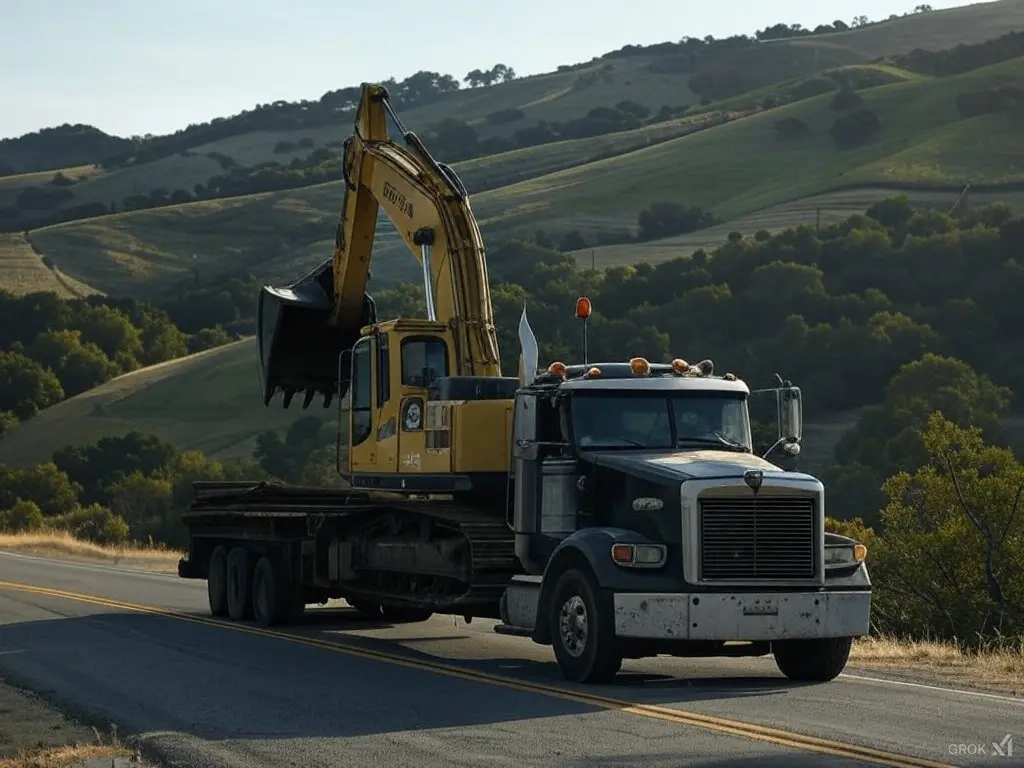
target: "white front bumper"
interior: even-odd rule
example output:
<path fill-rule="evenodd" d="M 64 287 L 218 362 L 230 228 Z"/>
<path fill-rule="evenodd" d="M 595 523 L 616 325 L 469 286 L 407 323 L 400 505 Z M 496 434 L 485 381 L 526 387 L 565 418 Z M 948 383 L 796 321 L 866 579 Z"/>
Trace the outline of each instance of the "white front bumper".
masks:
<path fill-rule="evenodd" d="M 614 598 L 616 636 L 622 637 L 691 640 L 755 641 L 863 636 L 869 633 L 870 591 L 838 592 L 815 592 L 758 593 L 615 593 Z"/>

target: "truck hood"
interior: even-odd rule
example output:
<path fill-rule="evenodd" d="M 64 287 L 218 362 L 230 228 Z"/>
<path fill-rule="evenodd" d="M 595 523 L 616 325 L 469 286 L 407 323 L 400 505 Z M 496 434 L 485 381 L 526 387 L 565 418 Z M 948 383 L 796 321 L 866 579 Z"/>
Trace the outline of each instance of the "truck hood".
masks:
<path fill-rule="evenodd" d="M 594 452 L 581 456 L 597 465 L 660 482 L 670 481 L 677 482 L 699 479 L 713 479 L 742 477 L 745 472 L 752 469 L 763 471 L 765 481 L 784 478 L 789 481 L 818 482 L 816 478 L 804 473 L 784 471 L 770 462 L 755 455 L 720 450 L 687 450 L 668 453 L 661 451 L 636 451 Z"/>

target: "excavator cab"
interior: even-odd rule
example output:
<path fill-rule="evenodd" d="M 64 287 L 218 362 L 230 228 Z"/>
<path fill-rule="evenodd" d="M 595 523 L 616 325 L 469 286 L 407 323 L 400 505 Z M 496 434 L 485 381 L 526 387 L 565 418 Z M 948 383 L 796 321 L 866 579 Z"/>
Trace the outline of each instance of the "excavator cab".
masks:
<path fill-rule="evenodd" d="M 453 335 L 444 323 L 404 318 L 379 323 L 364 329 L 351 351 L 347 465 L 341 473 L 353 487 L 396 492 L 502 498 L 507 488 L 513 400 L 519 381 L 512 377 L 480 377 L 451 375 L 457 365 Z"/>

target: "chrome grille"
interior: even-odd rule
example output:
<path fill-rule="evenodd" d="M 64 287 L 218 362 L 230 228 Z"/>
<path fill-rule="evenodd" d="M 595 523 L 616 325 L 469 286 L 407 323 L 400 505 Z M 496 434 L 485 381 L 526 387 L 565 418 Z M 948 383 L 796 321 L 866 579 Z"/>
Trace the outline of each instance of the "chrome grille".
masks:
<path fill-rule="evenodd" d="M 776 497 L 761 495 L 756 497 L 737 497 L 703 498 L 699 499 L 700 521 L 700 578 L 709 581 L 757 580 L 795 580 L 814 579 L 817 573 L 816 499 L 787 496 Z"/>

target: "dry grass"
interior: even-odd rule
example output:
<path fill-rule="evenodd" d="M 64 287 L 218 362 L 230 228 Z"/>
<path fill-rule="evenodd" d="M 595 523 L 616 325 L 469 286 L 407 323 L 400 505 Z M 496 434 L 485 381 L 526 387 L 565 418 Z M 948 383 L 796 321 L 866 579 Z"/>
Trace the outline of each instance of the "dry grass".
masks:
<path fill-rule="evenodd" d="M 88 760 L 112 761 L 119 759 L 139 764 L 133 760 L 136 753 L 126 748 L 115 746 L 91 745 L 67 745 L 51 748 L 24 750 L 13 756 L 0 759 L 0 768 L 78 768 Z"/>
<path fill-rule="evenodd" d="M 104 546 L 78 539 L 64 531 L 45 531 L 29 533 L 0 534 L 0 550 L 24 553 L 84 562 L 96 562 L 126 566 L 158 572 L 173 573 L 177 572 L 177 564 L 183 553 L 173 550 L 135 545 L 119 547 Z"/>
<path fill-rule="evenodd" d="M 93 728 L 71 720 L 37 695 L 0 682 L 0 768 L 72 768 L 102 760 L 104 765 L 131 763 L 143 768 L 137 753 L 126 747 L 116 735 L 105 737 Z"/>
<path fill-rule="evenodd" d="M 1017 646 L 973 652 L 965 651 L 951 643 L 923 641 L 907 641 L 881 637 L 857 640 L 851 655 L 850 664 L 857 667 L 884 670 L 891 676 L 924 678 L 934 683 L 1002 691 L 1015 694 L 1024 694 L 1024 642 Z"/>
<path fill-rule="evenodd" d="M 47 267 L 39 254 L 35 252 L 22 234 L 0 234 L 0 288 L 17 295 L 40 291 L 55 291 L 60 297 L 69 299 L 81 297 L 97 292 L 89 286 L 65 275 L 59 269 Z"/>

